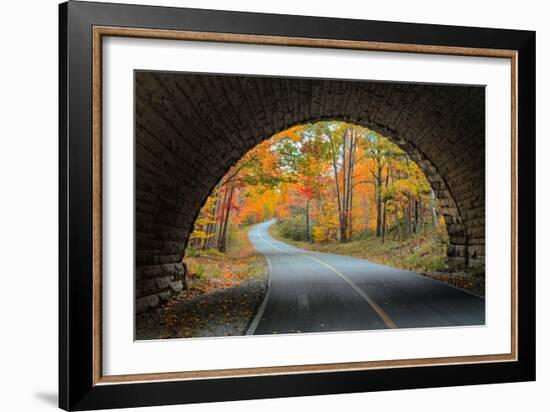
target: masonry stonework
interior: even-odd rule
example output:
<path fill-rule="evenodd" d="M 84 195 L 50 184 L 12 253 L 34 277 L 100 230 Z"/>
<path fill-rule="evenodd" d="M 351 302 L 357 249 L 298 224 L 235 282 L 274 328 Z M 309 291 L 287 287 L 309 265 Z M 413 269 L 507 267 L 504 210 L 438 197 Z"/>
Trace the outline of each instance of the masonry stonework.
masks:
<path fill-rule="evenodd" d="M 274 134 L 297 124 L 326 120 L 339 120 L 364 126 L 382 134 L 404 149 L 424 172 L 438 199 L 450 239 L 448 256 L 467 265 L 474 265 L 485 260 L 485 91 L 483 87 L 472 87 L 355 81 L 276 78 L 148 72 L 136 72 L 136 145 L 136 291 L 138 312 L 153 307 L 185 287 L 186 269 L 183 259 L 185 247 L 199 211 L 219 179 L 248 151 Z"/>

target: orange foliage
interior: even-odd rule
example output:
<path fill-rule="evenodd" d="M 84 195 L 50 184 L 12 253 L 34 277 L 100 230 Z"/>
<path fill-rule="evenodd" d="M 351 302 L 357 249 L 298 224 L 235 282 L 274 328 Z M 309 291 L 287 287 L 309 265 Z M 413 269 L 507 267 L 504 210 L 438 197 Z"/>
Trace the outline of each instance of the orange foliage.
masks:
<path fill-rule="evenodd" d="M 419 168 L 403 151 L 383 137 L 369 130 L 339 122 L 322 122 L 313 125 L 299 125 L 278 133 L 258 145 L 241 158 L 227 174 L 222 181 L 220 190 L 215 190 L 205 204 L 195 225 L 193 236 L 202 242 L 210 236 L 215 236 L 217 231 L 212 229 L 212 223 L 220 220 L 220 213 L 214 205 L 221 203 L 227 187 L 235 187 L 230 207 L 230 224 L 239 226 L 276 218 L 282 221 L 299 217 L 308 221 L 310 232 L 315 243 L 336 240 L 340 223 L 337 186 L 341 192 L 347 181 L 347 205 L 350 234 L 376 230 L 380 204 L 384 205 L 386 225 L 401 225 L 404 219 L 410 219 L 411 205 L 421 205 L 423 215 L 428 221 L 436 205 L 430 197 L 431 188 Z M 346 153 L 346 141 L 355 143 L 353 158 L 348 144 Z M 351 136 L 351 129 L 355 140 L 346 140 L 346 136 Z M 354 162 L 353 167 L 349 167 L 350 160 Z"/>

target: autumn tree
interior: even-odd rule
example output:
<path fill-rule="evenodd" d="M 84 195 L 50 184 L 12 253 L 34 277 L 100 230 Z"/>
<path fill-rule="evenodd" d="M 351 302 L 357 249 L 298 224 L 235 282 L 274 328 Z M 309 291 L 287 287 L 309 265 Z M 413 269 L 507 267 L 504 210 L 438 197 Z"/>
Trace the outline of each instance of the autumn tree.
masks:
<path fill-rule="evenodd" d="M 365 158 L 370 161 L 370 172 L 372 179 L 372 183 L 374 187 L 376 207 L 376 237 L 384 237 L 387 212 L 387 202 L 391 199 L 389 186 L 392 175 L 392 161 L 401 159 L 404 154 L 402 150 L 375 132 L 370 132 L 367 137 L 367 143 L 365 147 Z"/>
<path fill-rule="evenodd" d="M 342 122 L 323 121 L 317 123 L 300 125 L 284 131 L 261 143 L 240 159 L 218 183 L 205 203 L 196 221 L 190 243 L 190 247 L 206 249 L 216 247 L 222 252 L 226 250 L 228 237 L 232 228 L 276 218 L 295 228 L 288 233 L 296 233 L 297 239 L 318 242 L 346 242 L 372 234 L 384 241 L 390 231 L 396 240 L 418 233 L 427 223 L 434 228 L 438 223 L 437 202 L 428 182 L 418 166 L 402 150 L 380 134 L 368 129 Z"/>

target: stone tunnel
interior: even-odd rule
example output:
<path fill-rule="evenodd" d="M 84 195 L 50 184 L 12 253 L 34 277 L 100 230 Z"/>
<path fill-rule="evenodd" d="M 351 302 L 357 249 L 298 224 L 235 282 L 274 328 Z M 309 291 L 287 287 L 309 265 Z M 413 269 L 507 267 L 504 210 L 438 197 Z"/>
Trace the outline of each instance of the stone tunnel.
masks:
<path fill-rule="evenodd" d="M 369 128 L 385 136 L 402 148 L 418 164 L 430 183 L 439 202 L 449 236 L 448 256 L 468 266 L 485 261 L 485 87 L 294 78 L 172 73 L 135 71 L 136 231 L 136 307 L 138 312 L 154 306 L 185 286 L 184 251 L 198 213 L 215 185 L 245 153 L 272 135 L 295 125 L 323 120 L 339 120 Z"/>

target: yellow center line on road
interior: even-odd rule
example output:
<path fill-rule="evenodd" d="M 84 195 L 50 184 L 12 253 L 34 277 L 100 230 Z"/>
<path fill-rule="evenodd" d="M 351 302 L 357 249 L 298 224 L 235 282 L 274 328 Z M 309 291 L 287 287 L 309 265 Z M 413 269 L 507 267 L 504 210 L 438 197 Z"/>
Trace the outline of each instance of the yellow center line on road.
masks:
<path fill-rule="evenodd" d="M 304 257 L 315 261 L 323 265 L 334 272 L 350 285 L 374 310 L 378 315 L 384 322 L 388 328 L 393 329 L 398 328 L 394 322 L 384 310 L 366 293 L 361 289 L 346 276 L 342 273 L 330 265 L 314 257 L 307 255 L 301 255 Z"/>
<path fill-rule="evenodd" d="M 260 230 L 260 227 L 258 227 L 257 232 L 258 235 L 261 239 L 264 242 L 269 246 L 270 246 L 280 251 L 285 252 L 287 252 L 286 251 L 276 246 L 271 242 L 265 239 Z"/>
<path fill-rule="evenodd" d="M 384 322 L 387 327 L 391 329 L 398 328 L 394 322 L 386 312 L 364 291 L 360 288 L 346 276 L 342 273 L 330 265 L 316 258 L 306 254 L 301 254 L 299 256 L 313 260 L 323 265 L 335 273 L 340 277 L 362 297 L 373 309 Z M 257 233 L 262 240 L 263 241 L 270 246 L 280 251 L 285 252 L 286 251 L 276 246 L 271 242 L 265 239 L 258 228 Z"/>

